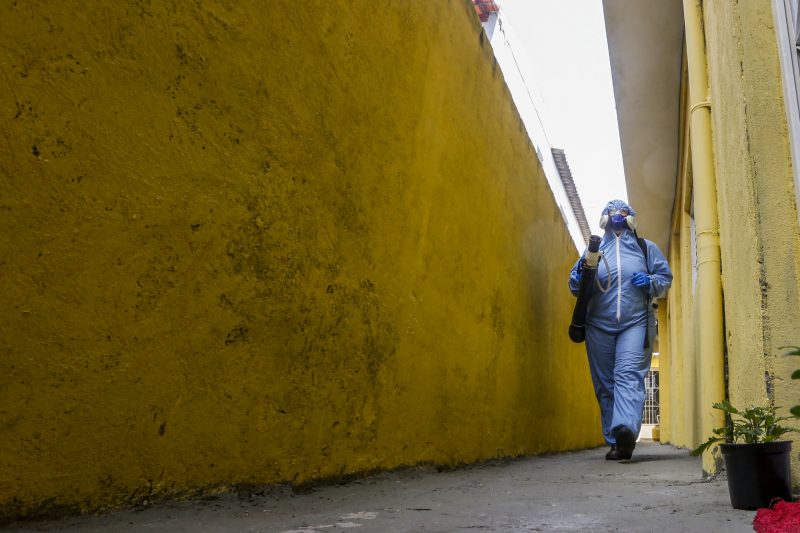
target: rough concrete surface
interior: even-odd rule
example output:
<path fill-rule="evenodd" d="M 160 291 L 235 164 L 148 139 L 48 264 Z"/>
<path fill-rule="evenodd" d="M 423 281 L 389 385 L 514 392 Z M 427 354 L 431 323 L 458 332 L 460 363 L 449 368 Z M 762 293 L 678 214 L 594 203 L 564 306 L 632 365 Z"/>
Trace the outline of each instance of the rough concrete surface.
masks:
<path fill-rule="evenodd" d="M 574 303 L 567 286 L 568 273 L 579 256 L 471 3 L 467 0 L 376 2 L 344 0 L 65 1 L 0 2 L 0 363 L 0 518 L 117 508 L 165 498 L 193 497 L 227 485 L 300 484 L 426 462 L 453 466 L 496 458 L 591 447 L 600 444 L 599 417 L 584 348 L 566 337 Z"/>
<path fill-rule="evenodd" d="M 613 462 L 604 460 L 605 448 L 483 464 L 441 472 L 433 468 L 413 468 L 394 472 L 380 473 L 343 484 L 318 487 L 299 493 L 287 489 L 225 495 L 213 500 L 172 503 L 90 517 L 79 517 L 33 524 L 12 525 L 11 531 L 125 532 L 129 531 L 210 532 L 274 532 L 289 533 L 332 532 L 356 529 L 360 532 L 410 531 L 443 532 L 475 530 L 490 531 L 682 532 L 752 532 L 753 512 L 731 509 L 724 475 L 703 481 L 699 459 L 688 456 L 688 451 L 650 442 L 639 442 L 633 461 Z"/>

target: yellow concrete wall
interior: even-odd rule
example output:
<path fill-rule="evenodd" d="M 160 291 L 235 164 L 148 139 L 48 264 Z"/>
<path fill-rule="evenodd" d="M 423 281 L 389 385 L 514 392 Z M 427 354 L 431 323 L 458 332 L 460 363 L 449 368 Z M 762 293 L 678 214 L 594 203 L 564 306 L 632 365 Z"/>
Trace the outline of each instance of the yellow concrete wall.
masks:
<path fill-rule="evenodd" d="M 451 465 L 484 459 L 599 445 L 602 439 L 583 349 L 565 336 L 573 301 L 566 288 L 567 273 L 577 255 L 469 1 L 368 3 L 323 0 L 179 3 L 90 1 L 0 3 L 0 293 L 0 516 L 91 510 L 171 496 L 188 496 L 241 484 L 297 483 L 426 461 Z"/>
<path fill-rule="evenodd" d="M 785 111 L 783 104 L 780 69 L 771 4 L 765 0 L 748 2 L 703 2 L 709 76 L 720 235 L 728 373 L 728 393 L 732 404 L 742 407 L 772 403 L 785 415 L 789 407 L 798 403 L 798 382 L 790 380 L 791 372 L 799 366 L 796 359 L 783 357 L 781 346 L 800 343 L 797 325 L 800 321 L 800 236 Z M 685 399 L 676 399 L 673 395 L 682 393 L 678 382 L 697 379 L 693 368 L 676 370 L 674 360 L 671 376 L 673 386 L 669 413 L 673 442 L 693 447 L 709 435 L 691 434 L 691 427 L 679 419 L 692 420 L 692 413 L 706 406 L 690 407 L 691 394 Z M 701 316 L 687 331 L 686 322 L 669 323 L 674 335 L 688 337 L 703 324 Z M 680 248 L 681 273 L 685 273 L 687 234 L 682 229 L 672 242 Z M 692 297 L 681 288 L 679 301 L 669 301 L 685 311 Z M 684 188 L 691 186 L 691 177 L 684 169 L 679 180 Z M 686 228 L 682 209 L 674 226 Z M 795 480 L 800 479 L 800 464 L 793 464 Z"/>
<path fill-rule="evenodd" d="M 694 374 L 687 370 L 694 354 L 693 299 L 691 233 L 692 229 L 690 220 L 692 185 L 690 142 L 688 124 L 689 120 L 686 54 L 682 60 L 682 81 L 680 94 L 679 151 L 675 196 L 671 218 L 671 233 L 668 251 L 668 258 L 673 274 L 672 286 L 663 305 L 659 307 L 661 327 L 660 332 L 662 350 L 660 356 L 660 441 L 687 448 L 693 427 L 695 398 L 694 389 Z"/>
<path fill-rule="evenodd" d="M 773 15 L 769 1 L 736 4 L 712 3 L 707 7 L 706 23 L 709 40 L 709 67 L 712 101 L 716 103 L 712 111 L 716 154 L 717 175 L 723 177 L 718 186 L 726 319 L 728 335 L 729 396 L 734 405 L 759 404 L 768 401 L 781 408 L 783 413 L 798 401 L 798 383 L 790 379 L 791 371 L 799 365 L 796 360 L 782 356 L 781 346 L 800 343 L 797 326 L 800 322 L 800 237 L 787 126 Z M 795 478 L 800 477 L 800 465 L 794 464 Z"/>
<path fill-rule="evenodd" d="M 673 283 L 667 298 L 667 312 L 668 350 L 661 356 L 663 369 L 660 375 L 662 394 L 662 441 L 682 447 L 696 446 L 698 436 L 698 400 L 702 384 L 698 381 L 697 330 L 700 320 L 697 313 L 692 268 L 691 235 L 692 229 L 690 215 L 680 205 L 672 216 L 677 217 L 670 245 L 670 263 L 673 273 Z M 685 174 L 683 180 L 688 181 Z"/>

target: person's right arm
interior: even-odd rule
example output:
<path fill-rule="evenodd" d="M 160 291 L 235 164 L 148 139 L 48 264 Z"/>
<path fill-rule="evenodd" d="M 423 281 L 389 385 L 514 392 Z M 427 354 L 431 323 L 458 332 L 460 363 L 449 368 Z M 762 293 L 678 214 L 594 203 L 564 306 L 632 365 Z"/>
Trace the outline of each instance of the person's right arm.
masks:
<path fill-rule="evenodd" d="M 580 259 L 576 262 L 572 269 L 570 273 L 569 282 L 569 288 L 573 296 L 577 296 L 580 286 L 582 266 L 583 259 L 583 254 Z"/>

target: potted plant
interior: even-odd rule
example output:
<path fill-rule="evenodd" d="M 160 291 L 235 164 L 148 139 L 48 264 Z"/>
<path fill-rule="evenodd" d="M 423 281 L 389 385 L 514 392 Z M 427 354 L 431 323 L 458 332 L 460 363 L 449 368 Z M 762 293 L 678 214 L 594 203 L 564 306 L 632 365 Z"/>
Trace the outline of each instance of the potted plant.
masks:
<path fill-rule="evenodd" d="M 726 413 L 727 422 L 724 427 L 713 430 L 713 436 L 690 453 L 697 456 L 714 444 L 720 442 L 720 448 L 725 465 L 731 503 L 734 508 L 750 510 L 768 506 L 773 499 L 781 498 L 787 501 L 792 501 L 790 462 L 791 441 L 778 439 L 795 429 L 784 427 L 780 423 L 790 418 L 776 416 L 774 407 L 753 407 L 743 410 L 736 409 L 727 401 L 716 403 L 712 406 Z"/>

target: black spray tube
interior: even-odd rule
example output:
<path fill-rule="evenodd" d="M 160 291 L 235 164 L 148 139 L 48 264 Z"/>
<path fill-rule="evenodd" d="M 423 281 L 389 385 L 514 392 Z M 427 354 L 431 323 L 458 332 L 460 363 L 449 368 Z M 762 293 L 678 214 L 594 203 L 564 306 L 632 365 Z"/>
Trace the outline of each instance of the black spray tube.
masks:
<path fill-rule="evenodd" d="M 579 343 L 585 341 L 585 324 L 588 304 L 592 294 L 592 289 L 596 276 L 599 259 L 599 248 L 601 241 L 600 236 L 592 235 L 590 238 L 587 252 L 585 256 L 582 271 L 582 275 L 576 303 L 573 312 L 572 321 L 569 327 L 569 337 L 574 343 Z"/>

